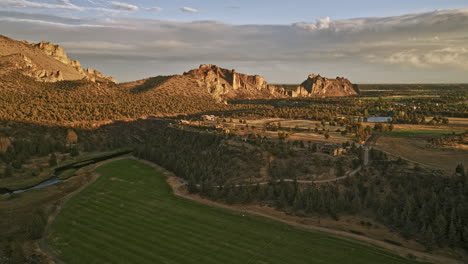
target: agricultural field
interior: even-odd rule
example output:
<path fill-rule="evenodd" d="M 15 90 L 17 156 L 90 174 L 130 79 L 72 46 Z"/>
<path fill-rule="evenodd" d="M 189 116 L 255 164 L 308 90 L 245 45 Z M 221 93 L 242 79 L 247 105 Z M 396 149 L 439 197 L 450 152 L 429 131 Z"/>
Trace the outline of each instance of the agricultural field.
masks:
<path fill-rule="evenodd" d="M 52 250 L 59 258 L 67 263 L 255 263 L 349 263 L 352 259 L 352 263 L 417 263 L 416 261 L 402 258 L 378 248 L 347 239 L 340 238 L 322 233 L 307 231 L 260 217 L 213 207 L 175 196 L 166 181 L 165 176 L 148 165 L 129 159 L 125 159 L 108 163 L 96 169 L 101 177 L 66 203 L 53 224 L 51 233 L 47 235 L 47 241 Z"/>
<path fill-rule="evenodd" d="M 396 124 L 394 130 L 378 133 L 374 139 L 372 145 L 396 157 L 400 157 L 427 167 L 444 171 L 446 174 L 450 175 L 454 173 L 455 168 L 458 164 L 462 164 L 468 167 L 468 143 L 466 137 L 463 143 L 458 142 L 448 145 L 438 145 L 430 144 L 430 140 L 440 138 L 445 136 L 450 137 L 462 135 L 468 130 L 468 119 L 464 118 L 450 118 L 449 125 L 434 126 L 422 125 Z"/>
<path fill-rule="evenodd" d="M 405 135 L 401 136 L 389 135 L 382 135 L 376 139 L 375 145 L 376 147 L 385 151 L 390 154 L 404 158 L 410 161 L 415 162 L 430 168 L 442 170 L 449 175 L 453 174 L 457 165 L 461 163 L 465 166 L 468 166 L 468 150 L 449 148 L 429 148 L 427 141 L 428 136 L 409 136 Z"/>
<path fill-rule="evenodd" d="M 353 140 L 352 135 L 344 136 L 336 130 L 344 130 L 345 127 L 337 125 L 331 126 L 327 123 L 323 126 L 320 121 L 300 119 L 266 118 L 252 119 L 222 119 L 220 118 L 216 121 L 206 121 L 200 122 L 196 121 L 190 123 L 190 125 L 211 127 L 218 126 L 223 127 L 236 134 L 241 136 L 245 136 L 251 134 L 259 135 L 271 139 L 278 139 L 279 135 L 278 132 L 285 132 L 287 135 L 287 140 L 298 140 L 306 142 L 319 143 L 342 143 Z M 329 136 L 329 139 L 324 137 L 326 131 Z M 315 128 L 319 128 L 319 131 L 315 132 Z M 242 124 L 241 120 L 246 122 Z M 276 127 L 274 130 L 271 126 Z"/>

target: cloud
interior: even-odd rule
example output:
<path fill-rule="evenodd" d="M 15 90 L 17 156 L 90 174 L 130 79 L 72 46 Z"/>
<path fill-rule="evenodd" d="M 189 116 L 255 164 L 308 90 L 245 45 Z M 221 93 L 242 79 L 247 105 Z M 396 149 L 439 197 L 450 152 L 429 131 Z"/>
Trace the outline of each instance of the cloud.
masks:
<path fill-rule="evenodd" d="M 138 10 L 139 8 L 138 6 L 122 2 L 112 1 L 111 0 L 111 4 L 112 8 L 119 10 L 134 11 Z"/>
<path fill-rule="evenodd" d="M 158 12 L 162 11 L 162 8 L 158 7 L 152 7 L 148 8 L 145 8 L 145 10 L 149 11 Z"/>
<path fill-rule="evenodd" d="M 195 13 L 199 12 L 199 10 L 194 8 L 188 7 L 181 7 L 180 10 L 184 12 Z"/>
<path fill-rule="evenodd" d="M 441 66 L 457 67 L 458 68 L 468 69 L 468 49 L 464 47 L 447 47 L 440 49 L 436 49 L 425 52 L 421 52 L 416 49 L 409 50 L 397 52 L 385 58 L 385 62 L 392 64 L 409 65 L 426 68 L 426 67 Z"/>
<path fill-rule="evenodd" d="M 91 50 L 97 50 L 95 51 L 104 50 L 111 50 L 115 51 L 130 50 L 136 48 L 136 46 L 131 44 L 125 44 L 109 42 L 101 41 L 77 41 L 75 42 L 61 42 L 60 45 L 65 48 L 67 49 L 74 50 L 84 50 L 82 51 Z"/>
<path fill-rule="evenodd" d="M 468 82 L 468 9 L 453 9 L 391 17 L 375 18 L 363 18 L 332 20 L 326 17 L 311 23 L 298 23 L 291 25 L 232 25 L 214 21 L 182 22 L 109 16 L 105 18 L 75 18 L 14 12 L 0 11 L 0 32 L 12 38 L 34 41 L 46 40 L 62 44 L 73 59 L 78 59 L 85 65 L 99 69 L 122 80 L 133 80 L 156 75 L 181 73 L 202 63 L 212 63 L 229 68 L 235 68 L 240 72 L 264 75 L 271 82 L 293 83 L 302 81 L 308 73 L 319 73 L 325 76 L 345 76 L 356 82 L 402 82 L 435 81 Z M 47 32 L 47 39 L 43 39 L 41 32 Z M 138 70 L 128 71 L 129 67 Z"/>
<path fill-rule="evenodd" d="M 318 18 L 315 23 L 310 23 L 302 22 L 294 23 L 293 26 L 306 30 L 313 31 L 315 30 L 328 29 L 330 26 L 331 21 L 330 17 L 326 17 L 322 18 Z"/>
<path fill-rule="evenodd" d="M 185 48 L 190 46 L 190 44 L 182 41 L 174 40 L 156 40 L 158 41 L 146 42 L 148 43 L 143 43 L 142 46 L 156 48 L 167 48 L 171 49 L 176 48 Z"/>
<path fill-rule="evenodd" d="M 0 8 L 32 8 L 53 9 L 65 9 L 82 10 L 82 8 L 70 3 L 71 2 L 65 0 L 61 1 L 57 1 L 63 4 L 54 4 L 24 0 L 2 0 L 0 3 Z"/>

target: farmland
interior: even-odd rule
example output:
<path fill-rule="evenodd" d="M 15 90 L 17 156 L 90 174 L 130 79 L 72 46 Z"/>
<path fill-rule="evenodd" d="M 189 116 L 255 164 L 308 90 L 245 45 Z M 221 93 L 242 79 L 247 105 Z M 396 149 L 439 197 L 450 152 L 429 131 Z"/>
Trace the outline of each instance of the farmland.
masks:
<path fill-rule="evenodd" d="M 108 163 L 96 169 L 101 176 L 98 180 L 68 201 L 56 219 L 47 238 L 49 244 L 57 256 L 67 263 L 217 263 L 221 262 L 228 263 L 345 263 L 353 259 L 352 263 L 417 263 L 412 260 L 404 259 L 375 247 L 321 233 L 307 231 L 263 218 L 242 213 L 212 207 L 174 196 L 164 176 L 149 166 L 134 160 L 125 159 Z"/>

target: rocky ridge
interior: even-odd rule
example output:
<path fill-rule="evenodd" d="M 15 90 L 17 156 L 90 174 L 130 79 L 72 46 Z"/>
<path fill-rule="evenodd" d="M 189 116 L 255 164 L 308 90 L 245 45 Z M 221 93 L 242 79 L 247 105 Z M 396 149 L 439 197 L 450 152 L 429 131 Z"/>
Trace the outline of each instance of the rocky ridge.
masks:
<path fill-rule="evenodd" d="M 238 73 L 234 69 L 230 70 L 213 65 L 202 64 L 198 69 L 194 69 L 183 74 L 185 76 L 194 79 L 198 85 L 199 88 L 206 89 L 216 100 L 220 101 L 237 98 L 251 99 L 260 98 L 270 98 L 283 97 L 287 96 L 286 91 L 282 88 L 277 87 L 269 84 L 265 81 L 264 77 L 256 75 L 249 75 Z"/>
<path fill-rule="evenodd" d="M 115 82 L 115 78 L 108 77 L 101 73 L 92 69 L 82 69 L 80 61 L 71 60 L 63 49 L 58 45 L 43 41 L 38 43 L 30 43 L 26 41 L 17 41 L 0 35 L 0 74 L 7 74 L 12 71 L 19 71 L 24 75 L 29 76 L 38 81 L 49 82 L 54 82 L 66 80 L 87 80 L 93 82 Z"/>
<path fill-rule="evenodd" d="M 359 94 L 359 89 L 357 85 L 353 84 L 347 79 L 342 77 L 338 77 L 335 79 L 331 79 L 323 77 L 319 75 L 311 74 L 304 82 L 293 91 L 289 94 L 293 97 L 303 97 L 326 96 L 344 96 L 355 95 Z"/>
<path fill-rule="evenodd" d="M 257 75 L 249 75 L 238 73 L 234 70 L 223 69 L 215 65 L 210 65 L 203 64 L 198 68 L 183 74 L 195 80 L 199 87 L 205 90 L 210 94 L 218 101 L 222 101 L 232 99 L 254 99 L 298 97 L 335 96 L 346 96 L 359 94 L 359 88 L 347 79 L 339 77 L 335 79 L 331 79 L 312 74 L 299 86 L 293 91 L 289 90 L 269 84 L 265 81 L 264 77 Z"/>

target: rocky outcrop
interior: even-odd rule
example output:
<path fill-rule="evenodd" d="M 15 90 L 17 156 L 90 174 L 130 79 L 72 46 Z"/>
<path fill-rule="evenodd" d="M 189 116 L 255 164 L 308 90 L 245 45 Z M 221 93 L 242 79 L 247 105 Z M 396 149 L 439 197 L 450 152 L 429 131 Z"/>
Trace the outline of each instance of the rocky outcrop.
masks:
<path fill-rule="evenodd" d="M 31 77 L 37 80 L 48 82 L 54 82 L 63 80 L 63 76 L 61 70 L 55 71 L 49 71 L 42 69 L 32 62 L 30 58 L 22 54 L 12 54 L 12 55 L 0 57 L 0 75 L 8 73 L 15 70 L 19 70 L 23 74 Z"/>
<path fill-rule="evenodd" d="M 69 58 L 63 48 L 58 45 L 43 41 L 38 43 L 30 43 L 26 41 L 17 41 L 0 35 L 0 62 L 4 66 L 0 70 L 0 74 L 5 74 L 12 70 L 19 71 L 23 74 L 31 77 L 39 81 L 49 82 L 53 82 L 65 80 L 86 80 L 94 82 L 115 82 L 114 78 L 105 76 L 104 74 L 89 68 L 85 70 L 82 67 L 80 62 Z"/>
<path fill-rule="evenodd" d="M 269 84 L 265 80 L 262 76 L 254 75 L 249 75 L 238 73 L 234 70 L 223 69 L 215 65 L 209 65 L 203 64 L 198 68 L 185 73 L 183 75 L 194 79 L 200 88 L 206 89 L 216 100 L 223 101 L 227 99 L 242 98 L 266 98 L 283 97 L 287 95 L 283 88 L 279 88 Z"/>
<path fill-rule="evenodd" d="M 295 91 L 292 91 L 288 94 L 292 97 L 303 97 L 326 96 L 344 96 L 355 95 L 359 94 L 359 90 L 356 84 L 352 84 L 347 78 L 338 77 L 335 79 L 324 78 L 319 75 L 311 74 L 301 85 L 297 87 Z"/>
<path fill-rule="evenodd" d="M 194 79 L 200 88 L 204 89 L 208 92 L 218 101 L 224 101 L 230 99 L 256 99 L 296 97 L 336 96 L 346 96 L 359 94 L 358 86 L 353 84 L 347 79 L 338 77 L 334 79 L 325 78 L 318 75 L 311 74 L 303 83 L 294 90 L 287 91 L 283 88 L 268 84 L 262 76 L 254 75 L 249 75 L 238 73 L 234 70 L 223 69 L 215 65 L 209 65 L 203 64 L 197 69 L 184 73 L 184 76 Z"/>
<path fill-rule="evenodd" d="M 57 60 L 76 69 L 83 77 L 83 79 L 88 80 L 94 82 L 98 81 L 105 82 L 115 82 L 115 79 L 112 77 L 108 77 L 101 73 L 88 67 L 85 71 L 81 66 L 81 63 L 78 61 L 69 59 L 66 53 L 63 48 L 58 45 L 55 45 L 49 42 L 42 41 L 36 44 L 32 43 L 31 45 Z"/>

